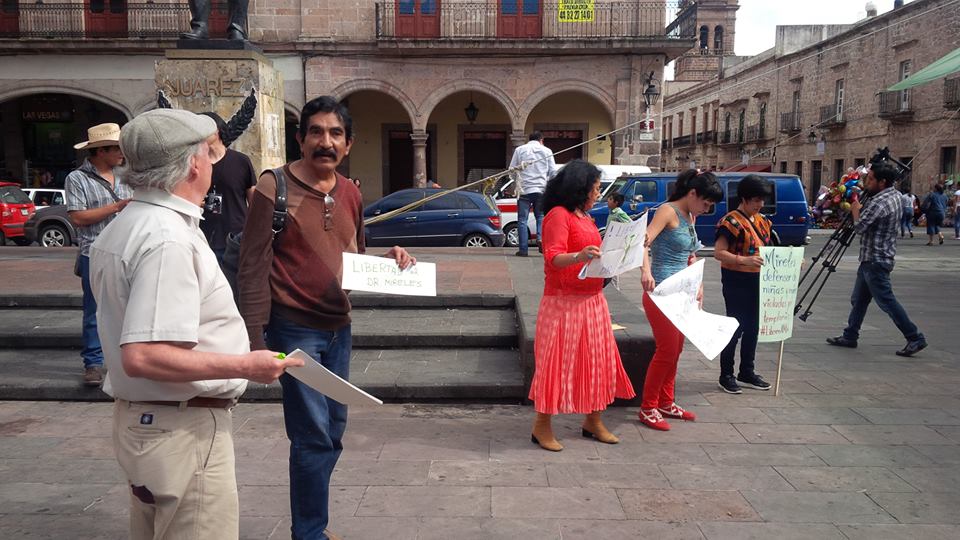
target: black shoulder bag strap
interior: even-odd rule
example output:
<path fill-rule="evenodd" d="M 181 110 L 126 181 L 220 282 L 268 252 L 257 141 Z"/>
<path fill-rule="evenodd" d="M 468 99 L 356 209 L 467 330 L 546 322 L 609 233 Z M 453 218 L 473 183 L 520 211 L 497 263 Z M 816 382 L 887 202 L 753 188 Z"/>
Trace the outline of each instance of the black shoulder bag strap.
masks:
<path fill-rule="evenodd" d="M 276 235 L 284 230 L 287 216 L 287 188 L 285 175 L 282 166 L 271 170 L 276 180 L 276 189 L 273 214 L 271 227 L 274 239 L 276 239 Z"/>
<path fill-rule="evenodd" d="M 120 201 L 120 199 L 115 192 L 112 186 L 104 179 L 98 176 L 89 173 L 81 169 L 81 173 L 82 172 L 89 178 L 100 184 L 102 186 L 108 191 L 114 200 L 114 202 Z"/>

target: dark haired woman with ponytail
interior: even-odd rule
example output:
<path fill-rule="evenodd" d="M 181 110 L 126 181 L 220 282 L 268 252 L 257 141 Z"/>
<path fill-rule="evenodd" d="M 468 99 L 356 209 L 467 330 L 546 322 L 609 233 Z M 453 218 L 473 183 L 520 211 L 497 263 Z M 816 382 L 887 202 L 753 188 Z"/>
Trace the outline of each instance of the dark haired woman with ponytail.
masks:
<path fill-rule="evenodd" d="M 647 229 L 647 239 L 642 270 L 643 300 L 644 310 L 653 330 L 656 346 L 654 355 L 647 370 L 639 416 L 641 423 L 657 430 L 669 430 L 670 426 L 663 416 L 691 421 L 697 418 L 694 414 L 681 408 L 673 399 L 677 366 L 685 338 L 649 297 L 656 285 L 695 262 L 695 254 L 700 245 L 695 229 L 695 217 L 707 212 L 713 204 L 722 200 L 722 190 L 714 175 L 709 172 L 700 173 L 692 169 L 683 172 L 678 176 L 675 190 L 667 202 L 657 210 Z"/>

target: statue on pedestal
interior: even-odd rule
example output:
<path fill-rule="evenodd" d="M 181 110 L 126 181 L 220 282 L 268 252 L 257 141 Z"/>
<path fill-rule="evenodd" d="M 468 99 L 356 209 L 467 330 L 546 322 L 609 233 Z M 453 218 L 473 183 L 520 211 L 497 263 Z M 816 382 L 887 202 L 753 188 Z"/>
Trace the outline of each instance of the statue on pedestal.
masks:
<path fill-rule="evenodd" d="M 213 0 L 188 0 L 191 13 L 191 31 L 182 33 L 181 38 L 194 40 L 209 39 L 208 22 Z M 227 0 L 228 14 L 227 39 L 234 41 L 247 41 L 247 17 L 249 0 Z"/>

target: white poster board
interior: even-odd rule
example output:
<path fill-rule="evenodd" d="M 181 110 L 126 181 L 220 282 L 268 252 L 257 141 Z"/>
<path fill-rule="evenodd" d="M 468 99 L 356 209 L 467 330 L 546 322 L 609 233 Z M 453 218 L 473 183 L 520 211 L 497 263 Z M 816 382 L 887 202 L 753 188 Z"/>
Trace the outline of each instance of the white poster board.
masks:
<path fill-rule="evenodd" d="M 343 274 L 341 286 L 345 290 L 374 292 L 401 295 L 424 296 L 436 296 L 436 264 L 420 262 L 401 271 L 394 259 L 343 252 Z"/>
<path fill-rule="evenodd" d="M 692 265 L 661 282 L 650 295 L 651 299 L 663 313 L 692 344 L 707 358 L 711 360 L 715 359 L 726 346 L 740 324 L 736 319 L 704 312 L 699 306 L 697 296 L 703 280 L 704 260 L 700 259 Z"/>
<path fill-rule="evenodd" d="M 760 270 L 759 315 L 759 327 L 758 342 L 780 342 L 792 337 L 794 312 L 804 251 L 804 247 L 760 247 L 760 254 L 765 262 Z"/>
<path fill-rule="evenodd" d="M 300 359 L 305 363 L 303 367 L 289 367 L 284 371 L 326 396 L 344 405 L 356 405 L 383 404 L 381 400 L 367 393 L 343 379 L 317 362 L 309 355 L 298 348 L 287 356 Z"/>
<path fill-rule="evenodd" d="M 643 262 L 644 246 L 647 224 L 646 216 L 642 216 L 636 220 L 627 223 L 613 222 L 608 221 L 606 231 L 601 246 L 601 256 L 592 260 L 581 269 L 579 278 L 584 279 L 588 277 L 601 278 L 610 278 L 641 266 Z"/>

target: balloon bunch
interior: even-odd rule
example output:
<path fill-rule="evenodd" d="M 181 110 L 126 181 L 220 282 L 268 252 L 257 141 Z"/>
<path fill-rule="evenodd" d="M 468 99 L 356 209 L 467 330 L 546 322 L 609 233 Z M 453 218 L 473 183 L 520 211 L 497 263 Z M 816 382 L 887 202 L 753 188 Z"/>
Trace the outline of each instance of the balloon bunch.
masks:
<path fill-rule="evenodd" d="M 850 210 L 851 202 L 859 199 L 863 190 L 861 179 L 865 179 L 868 171 L 868 167 L 862 166 L 856 169 L 851 168 L 837 181 L 832 182 L 829 186 L 822 186 L 817 196 L 812 212 L 815 219 L 823 226 L 829 228 L 835 228 Z"/>

